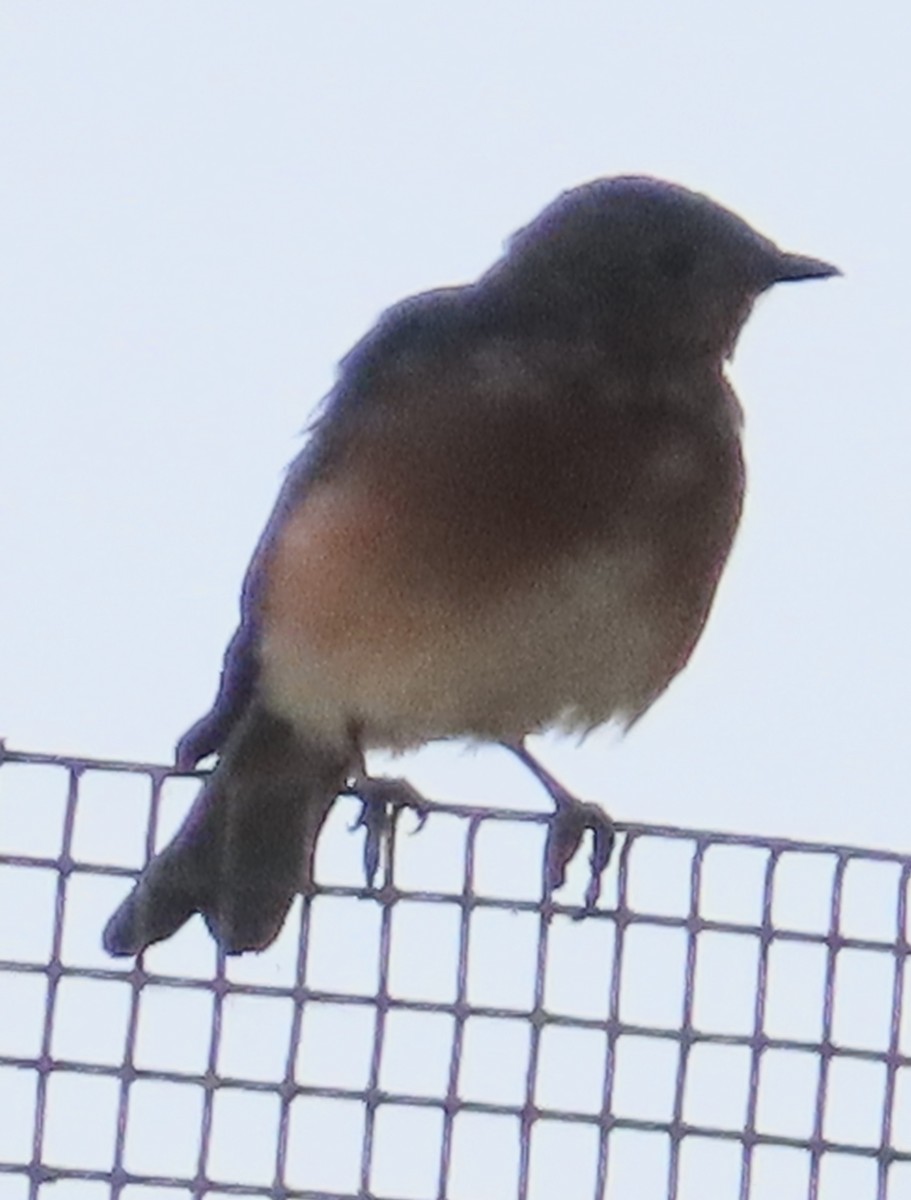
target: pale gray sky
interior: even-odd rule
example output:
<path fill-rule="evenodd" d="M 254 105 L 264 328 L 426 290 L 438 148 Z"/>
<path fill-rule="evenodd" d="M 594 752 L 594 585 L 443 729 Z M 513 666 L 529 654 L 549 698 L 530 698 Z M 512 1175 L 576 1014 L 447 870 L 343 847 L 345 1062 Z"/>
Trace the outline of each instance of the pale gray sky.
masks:
<path fill-rule="evenodd" d="M 333 377 L 334 363 L 387 305 L 416 290 L 470 279 L 496 256 L 504 238 L 562 189 L 602 173 L 651 172 L 709 192 L 784 245 L 841 263 L 844 281 L 776 289 L 755 312 L 731 373 L 746 408 L 750 485 L 746 518 L 707 633 L 688 671 L 622 746 L 602 737 L 553 748 L 550 760 L 570 783 L 625 816 L 896 845 L 908 840 L 905 724 L 909 703 L 906 580 L 909 412 L 904 368 L 908 323 L 907 9 L 878 3 L 862 22 L 851 4 L 777 2 L 751 6 L 465 0 L 457 5 L 168 2 L 37 4 L 7 0 L 0 11 L 1 161 L 0 371 L 5 418 L 0 455 L 0 540 L 5 582 L 0 599 L 0 731 L 13 746 L 166 759 L 177 734 L 208 705 L 235 612 L 238 582 L 301 428 Z M 415 769 L 424 787 L 480 798 L 525 780 L 498 752 L 468 758 L 446 748 Z"/>
<path fill-rule="evenodd" d="M 784 246 L 840 263 L 844 280 L 775 289 L 753 314 L 731 373 L 745 408 L 750 483 L 745 521 L 705 637 L 687 671 L 624 743 L 609 734 L 546 746 L 544 755 L 564 781 L 622 818 L 910 848 L 906 718 L 911 705 L 907 595 L 910 414 L 905 364 L 909 325 L 908 7 L 893 1 L 868 8 L 828 1 L 666 5 L 655 0 L 461 0 L 460 4 L 206 0 L 79 0 L 78 4 L 8 0 L 0 8 L 0 380 L 4 416 L 0 452 L 0 732 L 14 748 L 167 760 L 177 736 L 211 701 L 246 562 L 310 412 L 333 380 L 334 364 L 386 306 L 417 290 L 469 280 L 496 258 L 503 240 L 561 190 L 598 175 L 642 171 L 707 191 Z M 481 802 L 544 803 L 529 779 L 500 752 L 439 747 L 396 766 L 430 794 Z M 207 943 L 197 929 L 156 963 L 198 961 Z M 101 961 L 95 934 L 105 912 L 85 919 L 86 961 Z M 117 824 L 116 780 L 106 785 L 105 831 Z M 496 860 L 515 888 L 525 867 Z M 246 960 L 236 972 L 279 969 Z M 346 869 L 357 877 L 352 838 Z"/>

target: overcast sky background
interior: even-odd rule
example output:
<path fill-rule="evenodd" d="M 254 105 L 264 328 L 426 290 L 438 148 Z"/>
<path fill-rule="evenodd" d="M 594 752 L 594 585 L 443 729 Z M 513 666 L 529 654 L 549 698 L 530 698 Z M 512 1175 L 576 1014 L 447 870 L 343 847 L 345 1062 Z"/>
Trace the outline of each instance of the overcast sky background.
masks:
<path fill-rule="evenodd" d="M 5 584 L 0 595 L 0 731 L 13 747 L 167 760 L 176 737 L 209 703 L 235 616 L 239 581 L 302 427 L 332 380 L 335 363 L 386 306 L 417 290 L 470 280 L 496 257 L 505 238 L 561 190 L 598 175 L 643 171 L 707 191 L 785 246 L 840 263 L 845 280 L 780 287 L 761 300 L 730 372 L 745 407 L 750 482 L 746 517 L 707 632 L 687 672 L 623 744 L 610 735 L 554 746 L 549 759 L 569 783 L 623 817 L 911 847 L 904 744 L 909 703 L 907 592 L 909 411 L 905 368 L 909 310 L 907 11 L 882 3 L 861 23 L 851 5 L 601 3 L 332 4 L 152 3 L 6 4 L 0 9 L 0 81 L 2 185 L 0 540 Z M 423 786 L 478 799 L 527 784 L 497 750 L 473 757 L 447 747 L 416 768 Z"/>
<path fill-rule="evenodd" d="M 908 7 L 878 2 L 860 18 L 855 5 L 783 0 L 754 4 L 497 0 L 321 4 L 223 0 L 50 3 L 5 0 L 0 9 L 0 375 L 3 421 L 0 437 L 0 733 L 13 748 L 168 761 L 176 738 L 209 704 L 236 615 L 240 578 L 308 416 L 331 384 L 336 362 L 385 307 L 418 290 L 471 280 L 495 259 L 505 238 L 562 190 L 596 176 L 635 172 L 665 177 L 713 195 L 785 247 L 839 263 L 845 279 L 779 287 L 759 302 L 730 373 L 745 408 L 749 487 L 745 519 L 704 638 L 686 672 L 625 741 L 609 733 L 544 745 L 542 754 L 565 783 L 624 818 L 911 849 L 908 791 L 909 638 L 907 616 L 909 259 L 907 114 L 910 110 Z M 544 803 L 531 780 L 500 751 L 437 747 L 396 765 L 429 794 L 476 802 Z"/>

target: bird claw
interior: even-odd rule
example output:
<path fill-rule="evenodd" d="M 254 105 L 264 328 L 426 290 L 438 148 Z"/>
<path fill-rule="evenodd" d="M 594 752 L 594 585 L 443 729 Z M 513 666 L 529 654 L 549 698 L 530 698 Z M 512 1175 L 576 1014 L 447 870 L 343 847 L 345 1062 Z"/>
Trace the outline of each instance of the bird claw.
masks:
<path fill-rule="evenodd" d="M 580 801 L 569 793 L 559 782 L 528 750 L 523 739 L 516 742 L 504 742 L 503 746 L 517 757 L 530 770 L 554 802 L 555 810 L 550 820 L 546 842 L 544 871 L 545 893 L 548 897 L 565 882 L 567 866 L 580 847 L 586 830 L 591 830 L 593 838 L 591 861 L 591 872 L 581 917 L 593 911 L 599 899 L 603 874 L 610 861 L 615 843 L 616 831 L 612 818 L 599 805 Z"/>
<path fill-rule="evenodd" d="M 586 831 L 590 829 L 593 839 L 590 879 L 585 894 L 584 912 L 591 912 L 595 907 L 600 895 L 603 874 L 610 861 L 615 841 L 615 828 L 612 819 L 599 805 L 581 801 L 567 794 L 554 797 L 556 807 L 549 826 L 545 849 L 545 882 L 548 895 L 564 884 L 568 865 L 580 847 Z"/>
<path fill-rule="evenodd" d="M 361 801 L 361 811 L 350 826 L 351 832 L 363 828 L 366 834 L 363 853 L 365 874 L 369 886 L 373 888 L 379 867 L 382 841 L 391 832 L 401 808 L 409 808 L 417 814 L 417 825 L 413 832 L 417 833 L 424 827 L 430 812 L 430 804 L 406 779 L 399 778 L 361 776 L 357 778 L 346 791 Z"/>

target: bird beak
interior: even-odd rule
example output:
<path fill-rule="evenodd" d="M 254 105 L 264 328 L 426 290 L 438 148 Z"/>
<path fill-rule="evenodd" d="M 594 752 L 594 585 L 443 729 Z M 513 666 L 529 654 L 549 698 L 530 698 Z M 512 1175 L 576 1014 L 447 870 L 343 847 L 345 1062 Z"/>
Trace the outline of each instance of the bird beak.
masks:
<path fill-rule="evenodd" d="M 797 281 L 808 279 L 821 279 L 842 275 L 841 269 L 831 264 L 811 257 L 787 253 L 781 253 L 775 268 L 774 282 Z"/>

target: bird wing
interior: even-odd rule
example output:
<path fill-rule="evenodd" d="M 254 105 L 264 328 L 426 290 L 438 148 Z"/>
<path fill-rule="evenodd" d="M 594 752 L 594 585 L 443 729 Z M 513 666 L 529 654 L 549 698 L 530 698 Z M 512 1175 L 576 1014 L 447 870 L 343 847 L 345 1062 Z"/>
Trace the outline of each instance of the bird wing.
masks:
<path fill-rule="evenodd" d="M 258 654 L 262 600 L 272 551 L 286 519 L 302 503 L 315 481 L 327 478 L 342 456 L 365 405 L 369 405 L 374 384 L 390 362 L 400 362 L 403 354 L 456 334 L 461 322 L 450 320 L 461 307 L 459 302 L 466 288 L 450 288 L 421 294 L 396 305 L 382 315 L 373 330 L 341 360 L 338 381 L 323 403 L 322 410 L 311 427 L 309 441 L 290 465 L 283 486 L 248 566 L 241 590 L 240 621 L 226 648 L 217 693 L 211 709 L 190 727 L 177 743 L 174 761 L 180 770 L 192 770 L 202 759 L 219 752 L 255 697 L 260 668 Z"/>

